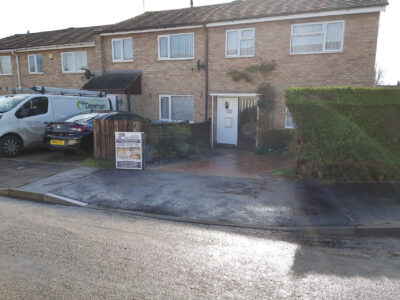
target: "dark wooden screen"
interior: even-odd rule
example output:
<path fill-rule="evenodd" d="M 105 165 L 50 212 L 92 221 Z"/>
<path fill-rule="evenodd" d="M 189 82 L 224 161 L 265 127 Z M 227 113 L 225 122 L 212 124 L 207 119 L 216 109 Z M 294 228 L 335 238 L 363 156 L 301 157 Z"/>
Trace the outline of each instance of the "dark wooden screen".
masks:
<path fill-rule="evenodd" d="M 96 160 L 115 161 L 115 132 L 137 132 L 141 131 L 141 122 L 137 121 L 117 120 L 94 120 L 94 156 Z"/>

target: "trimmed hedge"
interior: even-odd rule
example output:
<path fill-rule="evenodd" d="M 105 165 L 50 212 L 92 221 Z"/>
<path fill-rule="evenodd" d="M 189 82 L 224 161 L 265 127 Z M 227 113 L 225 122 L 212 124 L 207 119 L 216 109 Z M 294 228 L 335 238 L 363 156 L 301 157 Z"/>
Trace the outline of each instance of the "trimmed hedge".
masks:
<path fill-rule="evenodd" d="M 292 142 L 294 134 L 294 130 L 282 129 L 272 129 L 262 134 L 259 147 L 257 150 L 257 153 L 274 153 L 280 155 L 284 153 L 289 150 L 290 143 Z"/>
<path fill-rule="evenodd" d="M 296 124 L 295 142 L 292 146 L 291 150 L 296 157 L 303 172 L 325 179 L 354 180 L 395 180 L 400 179 L 400 89 L 392 88 L 338 88 L 291 88 L 285 89 L 286 102 Z"/>

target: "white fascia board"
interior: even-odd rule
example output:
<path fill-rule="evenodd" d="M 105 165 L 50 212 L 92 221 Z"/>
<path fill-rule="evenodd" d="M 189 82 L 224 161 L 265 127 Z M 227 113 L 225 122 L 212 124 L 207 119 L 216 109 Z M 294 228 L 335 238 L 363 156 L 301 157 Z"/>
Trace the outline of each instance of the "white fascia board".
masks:
<path fill-rule="evenodd" d="M 172 27 L 158 28 L 141 30 L 127 31 L 114 32 L 106 33 L 100 33 L 100 36 L 109 36 L 118 35 L 135 34 L 140 33 L 157 32 L 164 31 L 183 30 L 197 28 L 201 28 L 204 26 L 200 25 L 196 25 L 194 26 L 190 26 Z"/>
<path fill-rule="evenodd" d="M 10 49 L 0 50 L 0 53 L 9 53 L 10 51 L 21 52 L 41 51 L 52 50 L 65 49 L 80 48 L 95 47 L 95 42 L 89 42 L 87 43 L 68 44 L 60 45 L 52 45 L 48 46 L 32 47 L 22 48 Z"/>
<path fill-rule="evenodd" d="M 232 25 L 236 25 L 254 23 L 263 22 L 278 21 L 296 19 L 331 16 L 346 15 L 366 13 L 381 12 L 385 11 L 385 6 L 374 6 L 376 7 L 361 8 L 341 10 L 325 11 L 324 12 L 308 13 L 278 16 L 249 19 L 228 21 L 224 22 L 220 22 L 210 23 L 206 24 L 206 27 L 214 27 Z"/>

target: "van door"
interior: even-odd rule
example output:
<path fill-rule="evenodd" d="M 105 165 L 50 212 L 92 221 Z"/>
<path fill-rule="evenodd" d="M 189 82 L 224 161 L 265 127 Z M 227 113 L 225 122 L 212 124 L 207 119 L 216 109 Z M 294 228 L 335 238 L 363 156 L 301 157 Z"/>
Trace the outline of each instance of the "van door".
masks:
<path fill-rule="evenodd" d="M 34 97 L 29 100 L 20 107 L 15 114 L 18 120 L 18 132 L 23 140 L 25 147 L 43 146 L 43 136 L 46 127 L 45 122 L 53 120 L 49 103 L 49 97 L 41 96 L 37 96 L 39 97 Z"/>

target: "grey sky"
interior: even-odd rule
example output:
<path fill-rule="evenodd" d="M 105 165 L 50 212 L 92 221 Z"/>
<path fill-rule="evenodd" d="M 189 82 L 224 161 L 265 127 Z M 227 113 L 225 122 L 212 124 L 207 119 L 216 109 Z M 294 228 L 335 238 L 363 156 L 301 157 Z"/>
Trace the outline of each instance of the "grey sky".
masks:
<path fill-rule="evenodd" d="M 69 27 L 79 27 L 115 23 L 130 18 L 143 12 L 143 0 L 114 0 L 110 1 L 100 0 L 70 0 L 66 3 L 62 3 L 52 0 L 25 0 L 21 1 L 5 1 L 2 4 L 2 15 L 0 19 L 0 38 L 18 33 L 33 32 L 66 28 Z M 389 0 L 390 4 L 387 8 L 387 12 L 382 13 L 379 35 L 377 61 L 384 71 L 384 82 L 390 84 L 395 84 L 400 78 L 400 38 L 398 38 L 400 27 L 400 0 Z M 190 0 L 145 0 L 145 6 L 146 10 L 160 10 L 187 7 L 189 6 Z M 194 5 L 198 6 L 217 3 L 230 2 L 225 0 L 194 0 Z"/>

